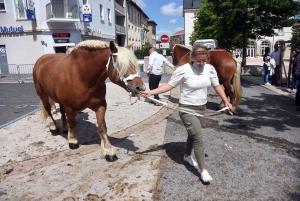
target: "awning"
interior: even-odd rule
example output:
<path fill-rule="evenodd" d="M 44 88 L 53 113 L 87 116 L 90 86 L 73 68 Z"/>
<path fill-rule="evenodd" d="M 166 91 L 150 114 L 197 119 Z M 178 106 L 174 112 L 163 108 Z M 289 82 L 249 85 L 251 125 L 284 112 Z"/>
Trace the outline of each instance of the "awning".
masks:
<path fill-rule="evenodd" d="M 56 43 L 52 46 L 55 47 L 69 46 L 75 46 L 75 43 Z"/>

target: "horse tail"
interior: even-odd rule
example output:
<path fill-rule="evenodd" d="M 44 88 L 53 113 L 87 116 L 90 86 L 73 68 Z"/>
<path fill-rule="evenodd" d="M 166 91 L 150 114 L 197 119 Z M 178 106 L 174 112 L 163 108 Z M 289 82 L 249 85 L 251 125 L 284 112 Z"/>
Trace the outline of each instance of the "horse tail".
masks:
<path fill-rule="evenodd" d="M 41 112 L 41 116 L 42 122 L 45 122 L 49 115 L 44 106 L 43 102 L 41 101 L 40 100 Z M 48 101 L 51 107 L 52 112 L 53 112 L 55 115 L 56 111 L 55 103 L 49 96 Z"/>
<path fill-rule="evenodd" d="M 233 89 L 235 100 L 235 102 L 236 106 L 240 104 L 241 100 L 242 93 L 241 80 L 241 65 L 239 61 L 238 63 L 235 59 L 236 64 L 237 68 L 236 66 L 236 71 L 233 78 L 233 85 L 234 91 Z"/>
<path fill-rule="evenodd" d="M 46 110 L 42 101 L 40 101 L 41 111 L 41 118 L 42 122 L 45 122 L 48 116 L 48 114 Z"/>

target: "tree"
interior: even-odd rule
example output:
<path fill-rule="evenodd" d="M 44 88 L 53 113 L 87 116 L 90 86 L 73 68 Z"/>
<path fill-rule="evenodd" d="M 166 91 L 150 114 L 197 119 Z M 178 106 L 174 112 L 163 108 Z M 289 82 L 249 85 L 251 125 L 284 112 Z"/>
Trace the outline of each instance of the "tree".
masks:
<path fill-rule="evenodd" d="M 213 38 L 217 39 L 220 47 L 230 49 L 243 46 L 243 53 L 242 66 L 246 66 L 246 50 L 248 39 L 257 39 L 260 35 L 269 36 L 274 36 L 274 28 L 290 27 L 294 22 L 293 17 L 299 13 L 300 4 L 298 1 L 288 0 L 208 0 L 201 0 L 201 7 L 198 11 L 194 26 L 194 31 L 191 36 L 190 39 L 192 43 L 198 39 Z"/>

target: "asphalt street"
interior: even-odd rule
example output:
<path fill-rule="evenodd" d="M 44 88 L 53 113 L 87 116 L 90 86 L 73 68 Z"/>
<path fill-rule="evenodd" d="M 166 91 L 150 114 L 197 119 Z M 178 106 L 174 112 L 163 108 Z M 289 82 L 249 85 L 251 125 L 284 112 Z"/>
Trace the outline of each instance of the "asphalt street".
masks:
<path fill-rule="evenodd" d="M 151 154 L 155 155 L 158 150 L 164 151 L 165 155 L 161 157 L 159 165 L 156 186 L 152 192 L 152 200 L 296 200 L 300 200 L 300 141 L 299 128 L 300 112 L 295 110 L 293 95 L 286 93 L 286 88 L 277 88 L 273 86 L 262 86 L 262 76 L 242 75 L 243 96 L 241 104 L 238 108 L 236 115 L 232 116 L 225 114 L 207 116 L 203 126 L 205 150 L 207 162 L 207 168 L 214 180 L 210 184 L 201 182 L 198 170 L 185 163 L 183 158 L 187 134 L 176 110 L 166 120 L 163 144 L 143 151 L 132 151 L 132 157 L 147 156 L 151 158 Z M 20 84 L 6 85 L 0 84 L 1 90 L 5 96 L 1 95 L 0 104 L 5 105 L 1 109 L 1 118 L 6 119 L 7 115 L 3 115 L 2 111 L 12 109 L 16 110 L 18 105 L 39 104 L 32 84 Z M 216 95 L 214 91 L 210 87 L 207 108 L 215 111 L 220 100 Z M 171 75 L 164 75 L 162 83 L 167 82 Z M 178 97 L 170 98 L 174 103 L 178 102 Z M 143 81 L 147 81 L 146 74 L 142 73 Z M 25 114 L 30 106 L 22 107 Z M 155 132 L 155 125 L 149 130 Z M 149 136 L 145 136 L 145 140 L 149 140 Z M 17 100 L 11 100 L 13 95 Z M 143 190 L 143 185 L 138 187 Z M 24 113 L 18 113 L 20 117 Z"/>

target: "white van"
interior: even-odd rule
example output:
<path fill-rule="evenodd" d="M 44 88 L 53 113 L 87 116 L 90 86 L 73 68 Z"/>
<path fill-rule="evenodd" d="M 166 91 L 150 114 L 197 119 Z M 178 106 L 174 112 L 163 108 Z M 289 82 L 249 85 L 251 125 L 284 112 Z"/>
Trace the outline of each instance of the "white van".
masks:
<path fill-rule="evenodd" d="M 206 46 L 209 50 L 214 49 L 216 49 L 218 47 L 218 43 L 217 40 L 213 39 L 205 39 L 201 40 L 198 40 L 194 42 L 194 46 L 196 44 L 202 44 Z"/>

